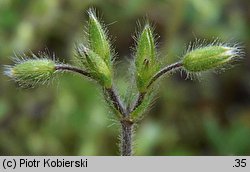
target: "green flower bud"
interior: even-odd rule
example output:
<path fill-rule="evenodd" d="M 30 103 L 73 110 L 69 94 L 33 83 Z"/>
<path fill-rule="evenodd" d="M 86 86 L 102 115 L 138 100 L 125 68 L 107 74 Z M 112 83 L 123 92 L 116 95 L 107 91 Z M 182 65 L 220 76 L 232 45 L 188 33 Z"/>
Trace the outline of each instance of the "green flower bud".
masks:
<path fill-rule="evenodd" d="M 19 86 L 26 88 L 29 87 L 33 87 L 40 84 L 46 84 L 52 77 L 56 70 L 55 67 L 56 65 L 54 61 L 47 59 L 28 59 L 24 60 L 19 60 L 17 64 L 13 66 L 7 66 L 5 71 L 5 75 L 9 76 L 11 78 L 19 84 Z"/>
<path fill-rule="evenodd" d="M 235 58 L 240 56 L 240 50 L 236 47 L 230 47 L 219 45 L 211 45 L 213 46 L 209 46 L 190 51 L 184 56 L 183 61 L 183 67 L 189 72 L 200 72 L 220 67 L 222 67 L 230 62 Z"/>
<path fill-rule="evenodd" d="M 111 65 L 111 50 L 109 40 L 108 40 L 106 32 L 102 25 L 98 20 L 94 11 L 92 10 L 91 10 L 88 12 L 89 16 L 88 28 L 89 42 L 89 48 L 92 50 L 102 58 L 108 64 L 106 65 Z"/>
<path fill-rule="evenodd" d="M 147 88 L 147 86 L 152 76 L 156 73 L 159 68 L 159 64 L 156 58 L 156 50 L 154 38 L 151 28 L 148 24 L 144 27 L 144 28 L 138 40 L 137 47 L 135 62 L 136 70 L 137 86 L 139 91 L 141 92 L 145 92 Z"/>
<path fill-rule="evenodd" d="M 112 84 L 111 78 L 112 74 L 111 70 L 109 67 L 101 57 L 93 51 L 85 47 L 82 47 L 83 52 L 84 51 L 86 58 L 85 66 L 88 68 L 91 74 L 95 79 L 99 80 L 101 84 L 105 86 L 107 88 L 111 88 Z"/>

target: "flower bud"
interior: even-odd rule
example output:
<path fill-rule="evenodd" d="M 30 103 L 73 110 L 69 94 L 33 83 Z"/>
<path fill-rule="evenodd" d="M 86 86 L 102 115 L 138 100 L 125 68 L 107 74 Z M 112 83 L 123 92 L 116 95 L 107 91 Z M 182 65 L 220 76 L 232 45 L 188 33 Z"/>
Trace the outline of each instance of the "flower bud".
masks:
<path fill-rule="evenodd" d="M 159 66 L 158 62 L 156 58 L 156 50 L 154 38 L 152 31 L 149 25 L 147 24 L 144 28 L 138 40 L 137 47 L 135 63 L 136 69 L 137 75 L 136 73 L 137 81 L 137 86 L 140 92 L 145 92 L 147 88 L 148 83 L 153 75 L 158 71 Z"/>
<path fill-rule="evenodd" d="M 240 53 L 239 49 L 235 47 L 230 47 L 219 45 L 211 45 L 213 46 L 209 46 L 190 51 L 184 56 L 183 61 L 183 67 L 189 72 L 200 72 L 220 67 L 222 67 L 232 61 L 235 57 L 239 57 Z"/>
<path fill-rule="evenodd" d="M 88 12 L 89 16 L 88 28 L 89 42 L 89 48 L 95 52 L 97 54 L 109 65 L 111 64 L 111 53 L 109 40 L 108 40 L 105 29 L 103 29 L 103 27 L 99 21 L 98 20 L 94 11 L 92 10 L 91 10 Z"/>
<path fill-rule="evenodd" d="M 24 87 L 33 87 L 40 84 L 46 84 L 52 77 L 52 76 L 56 70 L 54 61 L 47 59 L 28 59 L 26 60 L 19 60 L 19 61 L 16 65 L 12 66 L 7 66 L 5 70 L 5 75 L 9 76 L 11 78 L 19 84 L 19 86 Z"/>
<path fill-rule="evenodd" d="M 100 83 L 106 87 L 107 88 L 111 88 L 112 84 L 111 79 L 111 73 L 112 73 L 110 68 L 109 67 L 101 57 L 93 51 L 85 47 L 82 47 L 85 54 L 86 58 L 85 66 L 89 69 L 89 71 L 94 78 L 100 81 Z"/>

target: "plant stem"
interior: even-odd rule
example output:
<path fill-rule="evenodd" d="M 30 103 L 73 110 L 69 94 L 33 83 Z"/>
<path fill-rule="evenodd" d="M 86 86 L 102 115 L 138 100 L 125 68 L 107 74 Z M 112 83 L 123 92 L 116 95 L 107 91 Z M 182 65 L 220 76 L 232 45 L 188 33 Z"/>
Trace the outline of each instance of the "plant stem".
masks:
<path fill-rule="evenodd" d="M 107 95 L 111 101 L 115 109 L 121 114 L 120 119 L 121 128 L 120 130 L 121 134 L 120 141 L 120 150 L 121 156 L 131 156 L 132 154 L 132 142 L 133 126 L 133 122 L 129 120 L 129 118 L 130 116 L 128 111 L 126 111 L 120 99 L 116 93 L 114 88 L 113 87 L 111 88 L 105 88 L 105 91 Z"/>
<path fill-rule="evenodd" d="M 121 152 L 121 156 L 131 156 L 133 152 L 132 149 L 133 130 L 134 125 L 133 124 L 132 122 L 124 120 L 125 121 L 121 121 L 121 146 L 120 150 Z"/>
<path fill-rule="evenodd" d="M 139 93 L 137 98 L 134 104 L 131 109 L 129 109 L 128 115 L 126 112 L 126 116 L 123 116 L 124 121 L 123 119 L 121 122 L 121 155 L 124 156 L 131 156 L 133 151 L 132 152 L 133 136 L 133 130 L 134 124 L 132 121 L 126 120 L 130 118 L 130 113 L 137 109 L 140 106 L 144 99 L 146 94 L 146 92 L 141 92 L 143 93 Z M 148 88 L 159 78 L 163 75 L 169 72 L 174 71 L 182 67 L 182 62 L 178 62 L 176 63 L 175 63 L 165 67 L 155 74 L 151 79 L 147 87 Z M 123 109 L 125 108 L 120 108 Z"/>
<path fill-rule="evenodd" d="M 91 77 L 90 73 L 87 72 L 74 66 L 66 65 L 56 65 L 55 69 L 57 70 L 55 71 L 68 71 L 78 73 L 80 74 L 91 78 Z"/>
<path fill-rule="evenodd" d="M 110 87 L 112 88 L 104 88 L 107 94 L 113 105 L 115 109 L 119 111 L 120 114 L 124 117 L 128 116 L 127 115 L 127 114 L 119 97 L 116 93 L 114 87 Z"/>
<path fill-rule="evenodd" d="M 175 71 L 176 70 L 182 67 L 182 62 L 176 62 L 176 63 L 169 65 L 165 67 L 156 73 L 151 79 L 147 87 L 148 88 L 159 78 L 166 73 Z"/>

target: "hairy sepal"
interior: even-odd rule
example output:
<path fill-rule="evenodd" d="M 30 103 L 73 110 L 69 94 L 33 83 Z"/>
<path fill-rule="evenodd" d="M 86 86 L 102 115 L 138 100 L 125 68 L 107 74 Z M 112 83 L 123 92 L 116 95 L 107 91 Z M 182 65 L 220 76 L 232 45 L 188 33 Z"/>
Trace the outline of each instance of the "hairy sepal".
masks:
<path fill-rule="evenodd" d="M 42 59 L 31 59 L 19 60 L 17 61 L 19 62 L 12 66 L 6 66 L 5 70 L 5 74 L 16 82 L 17 82 L 20 87 L 25 88 L 35 87 L 35 86 L 47 84 L 53 77 L 55 73 L 56 69 L 55 67 L 56 65 L 54 61 L 49 59 L 44 58 Z"/>
<path fill-rule="evenodd" d="M 97 54 L 105 61 L 108 66 L 111 66 L 111 55 L 111 47 L 107 34 L 107 32 L 104 26 L 99 21 L 93 9 L 90 9 L 88 12 L 89 15 L 88 30 L 89 48 Z"/>
<path fill-rule="evenodd" d="M 142 93 L 147 91 L 147 86 L 150 81 L 151 77 L 158 71 L 159 67 L 159 63 L 156 57 L 157 56 L 156 51 L 156 47 L 154 38 L 152 30 L 149 24 L 146 24 L 141 34 L 138 39 L 135 57 L 136 77 L 138 91 Z"/>
<path fill-rule="evenodd" d="M 188 72 L 193 73 L 197 73 L 209 70 L 222 68 L 233 61 L 238 58 L 240 58 L 241 52 L 240 48 L 221 45 L 209 45 L 211 46 L 207 46 L 195 49 L 185 54 L 182 62 L 183 64 L 184 69 Z"/>

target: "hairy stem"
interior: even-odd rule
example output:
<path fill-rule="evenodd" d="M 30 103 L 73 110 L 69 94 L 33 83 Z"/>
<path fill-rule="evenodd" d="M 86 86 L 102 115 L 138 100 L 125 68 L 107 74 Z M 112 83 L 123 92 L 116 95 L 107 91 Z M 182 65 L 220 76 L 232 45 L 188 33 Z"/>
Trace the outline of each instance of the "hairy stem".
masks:
<path fill-rule="evenodd" d="M 120 112 L 119 113 L 123 116 L 121 117 L 126 117 L 127 115 L 127 113 L 119 97 L 116 93 L 114 87 L 110 87 L 112 88 L 103 88 L 106 90 L 104 90 L 107 94 L 113 105 L 116 110 Z"/>
<path fill-rule="evenodd" d="M 131 109 L 127 110 L 126 109 L 128 108 L 123 107 L 123 105 L 121 101 L 114 88 L 115 87 L 110 87 L 112 88 L 104 88 L 105 95 L 109 98 L 112 103 L 114 107 L 121 115 L 121 149 L 121 155 L 124 156 L 131 156 L 132 154 L 132 144 L 133 126 L 134 128 L 133 122 L 129 121 L 130 113 L 132 112 L 140 106 L 144 99 L 146 92 L 142 93 L 139 93 L 137 98 L 134 104 Z M 176 63 L 172 64 L 162 69 L 153 76 L 150 81 L 147 87 L 149 88 L 156 80 L 166 73 L 173 71 L 180 68 L 182 65 L 181 61 Z M 68 71 L 78 73 L 80 74 L 91 78 L 91 76 L 88 72 L 73 66 L 67 65 L 57 65 L 56 68 L 57 71 Z"/>
<path fill-rule="evenodd" d="M 73 66 L 67 65 L 56 65 L 56 71 L 68 71 L 78 73 L 80 74 L 91 78 L 90 72 L 89 74 L 88 72 Z"/>
<path fill-rule="evenodd" d="M 165 67 L 156 73 L 151 79 L 147 87 L 148 88 L 159 78 L 165 74 L 169 72 L 172 72 L 182 67 L 182 62 L 176 62 L 176 63 L 169 65 Z"/>
<path fill-rule="evenodd" d="M 131 156 L 133 152 L 132 149 L 133 129 L 134 126 L 132 122 L 124 120 L 125 121 L 121 121 L 121 143 L 120 147 L 121 146 L 120 150 L 121 152 L 121 156 Z"/>

